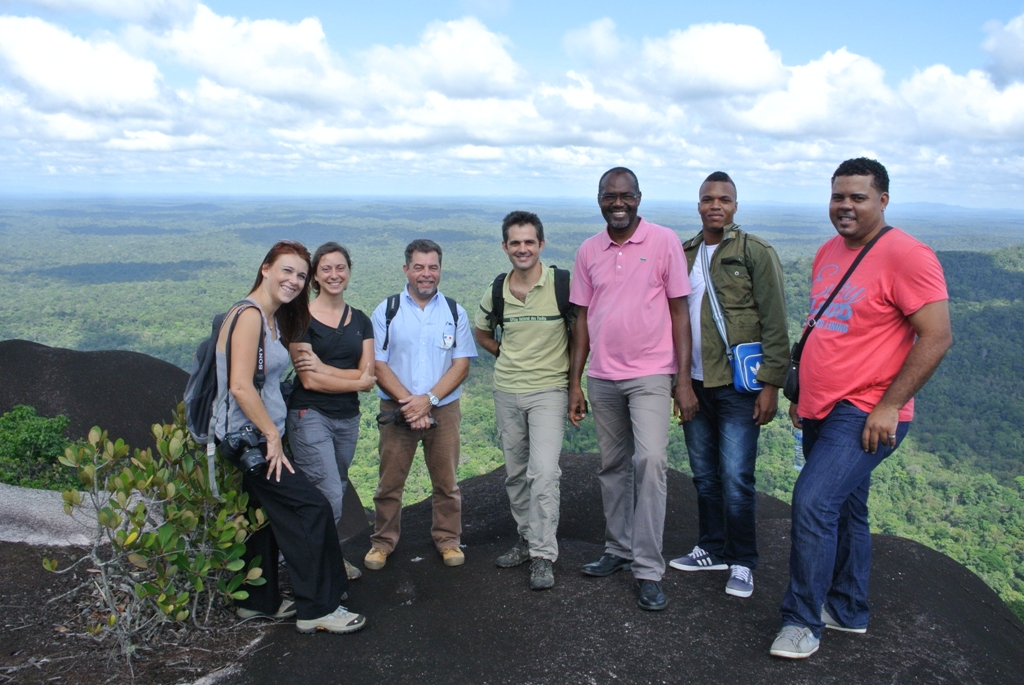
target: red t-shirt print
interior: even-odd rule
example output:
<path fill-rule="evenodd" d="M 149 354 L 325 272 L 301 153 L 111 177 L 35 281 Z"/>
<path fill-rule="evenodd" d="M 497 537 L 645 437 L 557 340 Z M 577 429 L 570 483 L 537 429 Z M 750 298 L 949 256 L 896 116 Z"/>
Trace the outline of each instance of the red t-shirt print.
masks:
<path fill-rule="evenodd" d="M 894 380 L 914 343 L 916 334 L 907 317 L 928 303 L 948 299 L 942 268 L 933 250 L 897 228 L 881 238 L 859 265 L 817 323 L 816 330 L 809 335 L 801 361 L 799 414 L 805 418 L 823 419 L 837 403 L 845 398 L 864 411 L 871 412 Z M 812 268 L 809 318 L 813 317 L 834 289 L 862 248 L 848 249 L 841 236 L 836 236 L 819 249 Z M 909 421 L 914 417 L 912 399 L 900 410 L 899 421 Z"/>

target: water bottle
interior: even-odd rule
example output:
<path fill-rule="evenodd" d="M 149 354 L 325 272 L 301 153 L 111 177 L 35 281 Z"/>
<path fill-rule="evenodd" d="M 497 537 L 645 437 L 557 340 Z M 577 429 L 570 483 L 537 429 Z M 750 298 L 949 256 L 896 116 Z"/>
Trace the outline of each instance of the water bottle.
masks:
<path fill-rule="evenodd" d="M 794 436 L 793 463 L 795 470 L 801 471 L 806 462 L 803 450 L 802 435 L 802 429 L 794 429 Z"/>

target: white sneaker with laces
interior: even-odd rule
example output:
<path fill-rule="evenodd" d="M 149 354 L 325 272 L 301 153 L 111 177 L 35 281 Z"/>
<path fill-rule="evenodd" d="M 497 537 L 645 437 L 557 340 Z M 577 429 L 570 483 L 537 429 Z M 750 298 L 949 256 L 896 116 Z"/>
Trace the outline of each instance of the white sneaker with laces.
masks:
<path fill-rule="evenodd" d="M 815 653 L 819 647 L 819 639 L 814 637 L 810 629 L 804 626 L 789 625 L 783 627 L 777 635 L 770 649 L 771 656 L 793 659 L 804 659 Z"/>
<path fill-rule="evenodd" d="M 296 621 L 296 628 L 298 632 L 308 634 L 323 631 L 339 634 L 354 632 L 364 627 L 366 622 L 365 616 L 348 611 L 345 607 L 339 605 L 332 613 L 316 619 Z"/>

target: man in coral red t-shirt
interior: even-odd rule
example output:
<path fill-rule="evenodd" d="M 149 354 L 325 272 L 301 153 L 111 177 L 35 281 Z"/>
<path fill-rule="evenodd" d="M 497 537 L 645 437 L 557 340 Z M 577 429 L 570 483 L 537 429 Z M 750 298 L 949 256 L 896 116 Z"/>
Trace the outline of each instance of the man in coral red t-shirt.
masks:
<path fill-rule="evenodd" d="M 871 471 L 901 443 L 913 416 L 913 396 L 934 372 L 952 342 L 943 269 L 931 249 L 895 227 L 879 238 L 823 313 L 808 338 L 801 358 L 799 403 L 791 403 L 790 414 L 795 426 L 802 429 L 806 463 L 793 490 L 790 580 L 781 608 L 783 626 L 770 649 L 773 656 L 804 659 L 817 651 L 822 627 L 853 633 L 865 633 L 869 616 L 867 597 L 871 547 L 867 505 Z M 885 228 L 884 211 L 888 203 L 888 173 L 878 161 L 860 158 L 844 161 L 833 174 L 830 217 L 839 235 L 821 246 L 812 265 L 809 320 L 818 313 L 862 249 Z"/>

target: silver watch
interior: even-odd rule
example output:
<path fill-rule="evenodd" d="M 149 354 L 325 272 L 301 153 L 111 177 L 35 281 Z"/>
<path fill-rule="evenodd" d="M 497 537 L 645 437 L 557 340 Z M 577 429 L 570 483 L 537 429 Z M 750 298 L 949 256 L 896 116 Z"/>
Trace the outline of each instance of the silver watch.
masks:
<path fill-rule="evenodd" d="M 439 402 L 439 398 L 428 390 L 427 394 L 429 401 L 432 406 L 438 406 Z"/>

